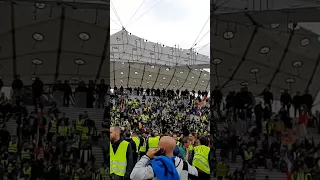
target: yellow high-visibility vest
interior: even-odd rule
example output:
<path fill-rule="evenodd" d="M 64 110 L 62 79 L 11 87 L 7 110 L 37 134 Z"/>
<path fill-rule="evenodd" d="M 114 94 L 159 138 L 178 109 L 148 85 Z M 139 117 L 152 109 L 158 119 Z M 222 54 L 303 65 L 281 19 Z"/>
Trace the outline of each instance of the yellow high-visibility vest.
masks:
<path fill-rule="evenodd" d="M 102 166 L 99 170 L 100 176 L 101 176 L 101 180 L 107 180 L 108 176 L 108 174 L 109 174 L 107 169 L 104 169 Z"/>
<path fill-rule="evenodd" d="M 136 152 L 139 152 L 140 139 L 136 137 L 132 137 L 132 140 L 135 142 L 136 146 Z"/>
<path fill-rule="evenodd" d="M 181 142 L 180 144 L 180 141 L 177 141 L 176 144 L 178 146 L 180 146 Z"/>
<path fill-rule="evenodd" d="M 194 166 L 201 170 L 207 174 L 210 174 L 210 168 L 208 160 L 209 155 L 210 151 L 210 148 L 206 146 L 202 145 L 201 145 L 193 148 L 194 152 L 194 158 L 193 156 L 192 166 Z"/>
<path fill-rule="evenodd" d="M 21 153 L 21 159 L 31 159 L 31 152 L 30 154 L 29 150 L 25 151 L 26 150 L 22 150 Z"/>
<path fill-rule="evenodd" d="M 268 134 L 267 127 L 267 123 L 269 122 L 265 121 L 262 121 L 262 133 L 264 134 Z"/>
<path fill-rule="evenodd" d="M 253 155 L 253 153 L 252 152 L 244 151 L 244 156 L 245 160 L 249 160 L 252 159 Z"/>
<path fill-rule="evenodd" d="M 54 133 L 58 132 L 57 131 L 57 121 L 55 120 L 51 120 L 51 127 L 49 132 Z"/>
<path fill-rule="evenodd" d="M 311 180 L 311 173 L 306 173 L 305 176 L 305 180 Z"/>
<path fill-rule="evenodd" d="M 87 134 L 89 131 L 88 127 L 83 127 L 82 130 L 82 135 L 81 136 L 82 140 L 87 141 L 88 139 L 88 135 Z"/>
<path fill-rule="evenodd" d="M 219 176 L 226 177 L 228 174 L 229 169 L 228 168 L 226 164 L 219 162 L 217 165 L 217 176 Z"/>
<path fill-rule="evenodd" d="M 60 126 L 59 128 L 58 126 L 58 130 L 59 136 L 61 136 L 66 137 L 68 134 L 68 127 L 64 126 Z"/>
<path fill-rule="evenodd" d="M 146 152 L 146 141 L 145 138 L 142 146 L 141 146 L 139 151 L 142 152 Z"/>
<path fill-rule="evenodd" d="M 17 142 L 13 143 L 11 142 L 13 141 L 10 141 L 8 151 L 10 153 L 17 153 L 18 151 L 18 147 Z"/>
<path fill-rule="evenodd" d="M 28 176 L 28 179 L 32 178 L 31 177 L 31 167 L 28 167 L 27 170 L 24 166 L 23 170 L 23 174 Z"/>
<path fill-rule="evenodd" d="M 158 148 L 159 139 L 156 137 L 150 137 L 148 140 L 148 152 L 150 148 Z"/>
<path fill-rule="evenodd" d="M 114 153 L 112 146 L 110 142 L 110 174 L 114 174 L 122 177 L 125 175 L 127 163 L 126 155 L 129 142 L 125 141 L 122 141 L 117 149 L 116 153 Z"/>
<path fill-rule="evenodd" d="M 193 145 L 189 145 L 189 149 L 188 147 L 189 151 L 195 150 L 194 149 Z"/>
<path fill-rule="evenodd" d="M 84 122 L 84 120 L 76 120 L 76 131 L 81 131 L 82 130 L 82 126 Z"/>

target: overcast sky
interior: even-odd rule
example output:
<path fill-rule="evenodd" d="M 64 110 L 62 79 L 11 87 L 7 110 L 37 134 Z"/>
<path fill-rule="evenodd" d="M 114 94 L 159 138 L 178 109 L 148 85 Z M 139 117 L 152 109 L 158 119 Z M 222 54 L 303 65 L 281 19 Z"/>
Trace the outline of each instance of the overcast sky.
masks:
<path fill-rule="evenodd" d="M 121 30 L 121 26 L 125 27 L 127 31 L 137 36 L 152 42 L 157 42 L 169 46 L 179 45 L 182 49 L 190 49 L 193 45 L 199 35 L 197 45 L 196 47 L 200 47 L 209 43 L 210 43 L 210 22 L 209 18 L 210 12 L 210 0 L 197 0 L 196 4 L 194 0 L 112 0 L 111 9 L 111 35 Z M 210 45 L 208 45 L 199 51 L 199 53 L 210 56 Z M 113 7 L 115 8 L 121 22 L 120 24 Z M 201 34 L 199 36 L 200 30 L 205 26 Z M 140 10 L 137 10 L 141 4 Z M 132 17 L 131 23 L 129 22 Z M 137 12 L 136 15 L 132 16 Z"/>

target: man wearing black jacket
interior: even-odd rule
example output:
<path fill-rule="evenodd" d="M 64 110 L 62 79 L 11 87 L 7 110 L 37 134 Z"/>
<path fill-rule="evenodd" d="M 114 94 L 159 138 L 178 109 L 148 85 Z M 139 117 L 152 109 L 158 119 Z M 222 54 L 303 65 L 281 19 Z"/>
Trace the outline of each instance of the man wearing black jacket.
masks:
<path fill-rule="evenodd" d="M 300 115 L 302 102 L 302 95 L 301 97 L 299 90 L 293 98 L 292 105 L 293 103 L 294 109 L 294 116 L 297 117 L 297 111 L 299 116 Z"/>
<path fill-rule="evenodd" d="M 133 158 L 133 162 L 136 163 L 138 158 L 138 154 L 136 150 L 137 150 L 136 143 L 132 140 L 131 135 L 130 131 L 129 133 L 128 131 L 125 136 L 125 140 L 130 143 L 132 150 Z"/>
<path fill-rule="evenodd" d="M 268 105 L 271 110 L 272 108 L 273 98 L 273 94 L 269 91 L 269 87 L 268 89 L 267 87 L 263 93 L 263 96 L 264 102 L 267 107 Z"/>
<path fill-rule="evenodd" d="M 288 90 L 286 89 L 281 95 L 280 100 L 282 107 L 286 108 L 286 109 L 289 113 L 291 105 L 292 102 L 291 95 L 290 95 Z"/>
<path fill-rule="evenodd" d="M 131 145 L 131 143 L 129 143 L 127 147 L 126 154 L 126 169 L 125 174 L 122 178 L 122 176 L 119 176 L 111 172 L 110 173 L 110 179 L 113 180 L 129 180 L 130 178 L 131 171 L 133 170 L 134 164 L 133 157 L 133 153 Z M 115 155 L 120 145 L 123 141 L 125 141 L 121 136 L 121 131 L 120 127 L 116 126 L 110 128 L 110 139 L 112 147 L 113 153 L 114 151 Z M 110 155 L 111 157 L 111 153 L 110 151 Z"/>

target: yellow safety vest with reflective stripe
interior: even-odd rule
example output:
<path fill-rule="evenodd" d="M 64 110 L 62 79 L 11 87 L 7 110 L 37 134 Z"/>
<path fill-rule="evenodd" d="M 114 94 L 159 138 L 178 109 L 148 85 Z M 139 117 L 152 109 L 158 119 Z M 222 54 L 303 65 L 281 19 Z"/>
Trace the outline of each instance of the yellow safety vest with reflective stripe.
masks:
<path fill-rule="evenodd" d="M 80 149 L 79 148 L 79 142 L 74 142 L 71 147 L 74 148 Z"/>
<path fill-rule="evenodd" d="M 219 162 L 217 165 L 217 176 L 219 176 L 226 177 L 228 174 L 229 169 L 228 168 L 226 164 Z"/>
<path fill-rule="evenodd" d="M 139 151 L 142 152 L 146 152 L 146 140 L 144 138 L 144 142 L 142 146 L 141 146 Z"/>
<path fill-rule="evenodd" d="M 206 146 L 202 145 L 194 147 L 194 155 L 192 163 L 192 166 L 194 166 L 201 170 L 207 174 L 210 174 L 210 169 L 208 159 L 210 151 L 210 148 Z"/>
<path fill-rule="evenodd" d="M 251 160 L 253 156 L 253 153 L 252 152 L 244 151 L 244 156 L 245 160 Z"/>
<path fill-rule="evenodd" d="M 82 133 L 81 137 L 83 141 L 84 139 L 84 141 L 88 140 L 88 135 L 87 134 L 89 131 L 88 127 L 83 127 L 82 129 Z"/>
<path fill-rule="evenodd" d="M 59 136 L 61 136 L 66 137 L 68 134 L 68 127 L 66 126 L 60 126 L 59 128 L 58 126 L 58 130 Z"/>
<path fill-rule="evenodd" d="M 127 163 L 126 155 L 129 142 L 125 141 L 122 141 L 117 149 L 116 153 L 114 153 L 112 146 L 110 142 L 110 174 L 114 174 L 122 177 L 125 175 Z"/>
<path fill-rule="evenodd" d="M 99 170 L 100 176 L 101 176 L 101 180 L 107 180 L 108 176 L 108 174 L 109 174 L 107 169 L 104 169 L 102 166 Z"/>
<path fill-rule="evenodd" d="M 180 141 L 177 141 L 176 144 L 178 146 L 180 146 L 181 142 L 180 144 Z"/>
<path fill-rule="evenodd" d="M 305 176 L 303 172 L 298 172 L 296 176 L 296 179 L 294 180 L 306 180 L 304 179 L 305 177 Z"/>
<path fill-rule="evenodd" d="M 84 122 L 84 120 L 76 120 L 76 131 L 81 131 L 82 130 L 82 126 Z"/>
<path fill-rule="evenodd" d="M 158 148 L 159 139 L 156 137 L 150 137 L 148 140 L 148 152 L 150 148 Z"/>
<path fill-rule="evenodd" d="M 17 143 L 12 143 L 12 141 L 10 141 L 8 151 L 10 153 L 17 153 L 18 152 L 18 148 Z"/>
<path fill-rule="evenodd" d="M 13 163 L 9 163 L 7 170 L 8 170 L 8 173 L 11 173 L 14 169 L 13 165 L 11 164 Z"/>
<path fill-rule="evenodd" d="M 28 176 L 28 179 L 32 178 L 31 177 L 31 167 L 26 168 L 28 169 L 24 168 L 23 169 L 23 174 Z"/>
<path fill-rule="evenodd" d="M 136 137 L 132 137 L 132 140 L 135 142 L 136 146 L 136 152 L 139 152 L 139 149 L 140 139 Z"/>
<path fill-rule="evenodd" d="M 31 154 L 28 149 L 27 151 L 22 150 L 21 153 L 21 159 L 31 159 Z"/>
<path fill-rule="evenodd" d="M 189 151 L 195 150 L 194 149 L 193 145 L 190 145 L 188 149 L 189 149 Z"/>
<path fill-rule="evenodd" d="M 311 180 L 311 173 L 306 173 L 305 178 L 305 180 Z"/>
<path fill-rule="evenodd" d="M 57 131 L 57 121 L 55 120 L 51 120 L 51 127 L 49 132 L 54 133 L 58 132 Z"/>
<path fill-rule="evenodd" d="M 265 121 L 262 121 L 262 133 L 264 134 L 268 134 L 267 129 L 267 123 L 269 122 Z"/>

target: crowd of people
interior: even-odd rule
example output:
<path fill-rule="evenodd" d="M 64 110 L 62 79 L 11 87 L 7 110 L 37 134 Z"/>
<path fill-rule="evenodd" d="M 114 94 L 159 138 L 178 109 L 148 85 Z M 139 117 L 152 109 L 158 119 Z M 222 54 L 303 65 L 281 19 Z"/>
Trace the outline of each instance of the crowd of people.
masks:
<path fill-rule="evenodd" d="M 119 88 L 111 97 L 110 115 L 111 119 L 110 138 L 111 143 L 110 150 L 110 171 L 111 179 L 151 179 L 155 177 L 159 179 L 209 179 L 222 180 L 228 179 L 237 180 L 256 180 L 257 167 L 263 167 L 267 170 L 285 174 L 288 180 L 306 180 L 319 179 L 320 170 L 319 161 L 320 145 L 316 144 L 308 134 L 307 128 L 315 125 L 319 128 L 319 115 L 312 114 L 311 110 L 312 104 L 312 96 L 306 91 L 304 95 L 296 94 L 292 99 L 288 89 L 282 93 L 280 100 L 282 106 L 279 111 L 273 111 L 273 95 L 268 88 L 261 94 L 261 103 L 251 93 L 247 87 L 243 87 L 239 92 L 229 92 L 225 99 L 218 85 L 211 93 L 209 99 L 206 92 L 199 92 L 195 97 L 195 92 L 183 91 L 163 91 L 149 89 L 148 91 L 141 88 L 129 89 Z M 232 171 L 230 167 L 238 160 L 237 156 L 243 159 L 242 166 Z M 295 111 L 294 115 L 290 115 L 291 105 Z M 225 128 L 218 128 L 218 123 L 223 123 Z M 268 172 L 262 179 L 269 179 Z M 116 166 L 125 162 L 126 166 Z M 295 137 L 304 139 L 295 141 Z M 169 171 L 168 166 L 175 170 Z M 212 106 L 210 111 L 209 102 Z"/>
<path fill-rule="evenodd" d="M 125 94 L 124 91 L 117 91 L 112 95 L 110 115 L 111 119 L 110 138 L 111 143 L 110 150 L 110 173 L 111 179 L 130 179 L 137 180 L 158 178 L 156 179 L 210 179 L 210 170 L 213 166 L 210 159 L 211 155 L 210 140 L 209 118 L 210 114 L 209 105 L 206 92 L 200 92 L 199 95 L 192 94 L 196 92 L 188 93 L 170 90 L 157 93 L 157 90 L 147 90 L 141 92 L 138 88 L 133 96 L 129 88 Z M 126 166 L 119 166 L 125 162 Z"/>
<path fill-rule="evenodd" d="M 217 133 L 214 133 L 214 148 L 220 149 L 220 153 L 216 153 L 218 159 L 226 164 L 221 169 L 217 165 L 215 170 L 217 173 L 216 177 L 219 177 L 220 172 L 225 172 L 226 167 L 229 167 L 237 161 L 237 156 L 241 156 L 244 164 L 233 172 L 224 173 L 226 178 L 237 180 L 251 179 L 256 180 L 256 168 L 263 167 L 271 171 L 277 171 L 286 175 L 288 180 L 306 180 L 319 179 L 320 169 L 320 162 L 318 156 L 318 151 L 320 144 L 315 144 L 312 137 L 308 136 L 307 127 L 319 127 L 319 115 L 314 115 L 311 111 L 313 99 L 307 90 L 303 96 L 298 92 L 292 99 L 288 89 L 281 94 L 280 101 L 282 106 L 280 110 L 276 112 L 272 112 L 273 95 L 268 88 L 261 94 L 263 101 L 257 103 L 254 96 L 248 91 L 247 87 L 243 87 L 239 93 L 230 92 L 226 98 L 226 106 L 220 110 L 220 106 L 215 106 L 213 118 L 219 122 L 225 122 L 225 129 L 211 128 Z M 218 86 L 212 94 L 217 96 L 211 98 L 217 101 L 222 100 L 220 91 Z M 290 115 L 291 105 L 294 107 L 294 115 Z M 268 173 L 263 179 L 269 179 Z M 295 138 L 303 139 L 301 142 L 297 139 L 295 142 Z"/>
<path fill-rule="evenodd" d="M 89 116 L 87 112 L 80 113 L 78 119 L 69 119 L 65 113 L 60 111 L 59 107 L 54 99 L 50 99 L 48 103 L 43 102 L 38 95 L 34 95 L 34 108 L 27 108 L 23 100 L 26 92 L 25 87 L 21 87 L 22 81 L 17 77 L 12 84 L 13 96 L 8 100 L 2 92 L 0 99 L 0 148 L 1 152 L 0 161 L 0 173 L 1 179 L 18 179 L 23 180 L 52 179 L 56 180 L 58 179 L 79 180 L 84 179 L 107 180 L 109 176 L 109 170 L 107 164 L 108 149 L 107 144 L 109 138 L 108 133 L 109 129 L 104 128 L 100 133 L 97 129 L 98 126 L 105 126 L 107 120 L 105 119 L 102 124 L 97 124 Z M 103 160 L 97 160 L 92 152 L 92 146 L 98 147 L 103 155 Z M 33 84 L 33 89 L 41 87 Z M 34 93 L 38 93 L 35 89 Z M 96 162 L 104 162 L 98 164 Z M 47 104 L 50 106 L 43 106 Z"/>

